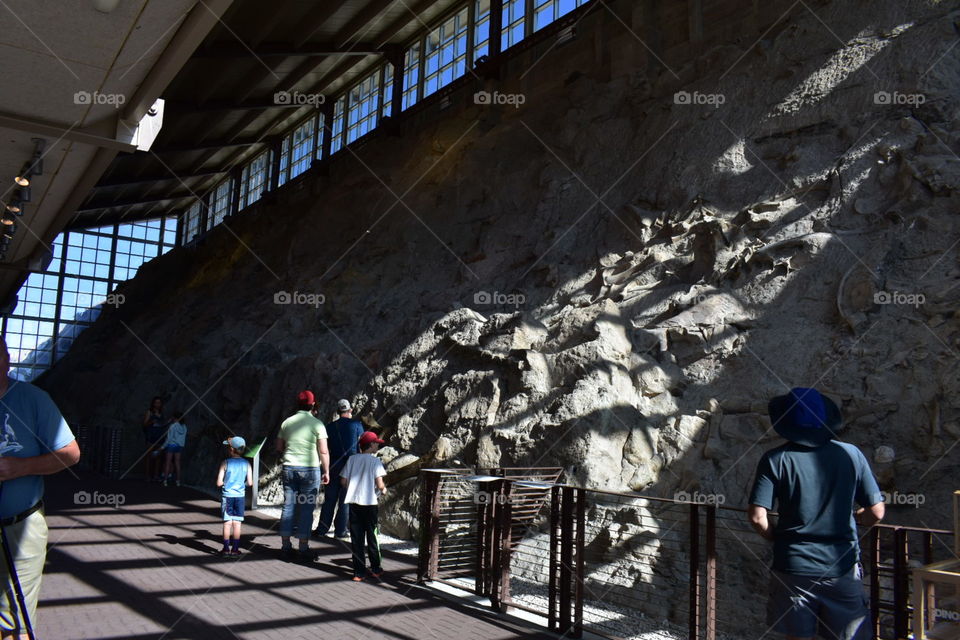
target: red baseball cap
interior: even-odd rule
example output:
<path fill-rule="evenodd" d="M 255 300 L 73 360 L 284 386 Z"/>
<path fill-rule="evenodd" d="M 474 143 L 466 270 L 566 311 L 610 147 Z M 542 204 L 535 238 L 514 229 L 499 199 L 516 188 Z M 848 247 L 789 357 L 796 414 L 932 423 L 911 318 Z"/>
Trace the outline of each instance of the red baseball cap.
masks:
<path fill-rule="evenodd" d="M 361 448 L 366 448 L 370 444 L 375 442 L 379 444 L 385 444 L 385 441 L 379 438 L 376 433 L 370 431 L 366 431 L 360 436 L 359 443 Z"/>
<path fill-rule="evenodd" d="M 315 399 L 314 394 L 309 390 L 303 390 L 298 395 L 298 402 L 301 404 L 315 404 Z"/>

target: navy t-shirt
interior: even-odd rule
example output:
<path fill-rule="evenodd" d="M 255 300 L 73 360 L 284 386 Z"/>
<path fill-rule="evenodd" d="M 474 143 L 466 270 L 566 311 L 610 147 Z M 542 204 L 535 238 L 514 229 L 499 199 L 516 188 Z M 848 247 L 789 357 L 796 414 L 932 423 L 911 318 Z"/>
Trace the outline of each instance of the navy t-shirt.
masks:
<path fill-rule="evenodd" d="M 327 425 L 328 447 L 331 463 L 331 468 L 338 468 L 343 466 L 351 455 L 358 452 L 358 446 L 359 440 L 364 431 L 363 423 L 358 420 L 350 418 L 341 417 Z"/>
<path fill-rule="evenodd" d="M 46 392 L 30 384 L 8 378 L 8 389 L 0 400 L 0 457 L 33 457 L 53 452 L 66 446 L 74 440 L 74 436 L 56 405 Z M 28 509 L 42 498 L 44 485 L 43 477 L 38 475 L 28 475 L 3 482 L 0 498 L 0 518 L 12 517 Z"/>
<path fill-rule="evenodd" d="M 774 531 L 774 550 L 773 569 L 794 575 L 826 577 L 839 577 L 850 571 L 859 558 L 859 546 L 853 512 L 854 503 L 868 508 L 882 501 L 881 493 L 867 461 L 861 451 L 851 444 L 832 440 L 816 449 L 788 443 L 766 452 L 759 462 L 749 503 L 774 511 L 775 502 L 779 515 Z"/>

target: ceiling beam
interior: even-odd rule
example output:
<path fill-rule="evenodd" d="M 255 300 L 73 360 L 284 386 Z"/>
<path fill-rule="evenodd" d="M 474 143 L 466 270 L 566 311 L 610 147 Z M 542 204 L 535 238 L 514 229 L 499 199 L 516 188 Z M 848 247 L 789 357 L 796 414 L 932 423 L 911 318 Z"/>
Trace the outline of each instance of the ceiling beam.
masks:
<path fill-rule="evenodd" d="M 266 144 L 270 141 L 263 137 L 258 138 L 230 139 L 224 138 L 176 146 L 162 147 L 153 149 L 152 153 L 163 154 L 198 151 L 209 150 L 216 150 L 231 147 L 246 147 L 258 144 Z"/>
<path fill-rule="evenodd" d="M 181 182 L 195 178 L 207 177 L 219 175 L 227 172 L 227 169 L 215 169 L 217 170 L 197 171 L 193 171 L 186 175 L 178 175 L 171 173 L 141 176 L 122 177 L 98 182 L 94 187 L 94 189 L 128 186 L 166 181 L 176 180 Z"/>
<path fill-rule="evenodd" d="M 335 55 L 364 55 L 379 54 L 383 52 L 370 43 L 359 43 L 351 47 L 346 47 L 333 43 L 312 43 L 299 47 L 291 44 L 275 43 L 268 43 L 252 48 L 246 46 L 240 43 L 226 43 L 199 50 L 195 53 L 192 59 L 207 59 L 238 58 L 252 56 L 260 58 L 275 57 L 315 57 Z"/>
<path fill-rule="evenodd" d="M 167 217 L 171 215 L 171 210 L 163 208 L 158 212 L 155 207 L 141 211 L 134 211 L 129 209 L 118 212 L 106 212 L 97 214 L 93 213 L 81 214 L 74 217 L 64 230 L 73 231 L 105 226 L 116 224 L 120 224 Z"/>
<path fill-rule="evenodd" d="M 130 152 L 136 151 L 136 146 L 105 136 L 91 133 L 75 128 L 76 124 L 68 125 L 0 113 L 0 127 L 17 130 L 39 135 L 43 135 L 115 151 Z"/>
<path fill-rule="evenodd" d="M 155 204 L 157 203 L 190 198 L 198 198 L 197 194 L 191 191 L 183 191 L 176 193 L 168 194 L 161 197 L 147 199 L 143 198 L 135 200 L 108 202 L 99 203 L 95 202 L 83 205 L 75 210 L 78 213 L 103 210 L 107 209 L 137 206 L 147 204 Z"/>
<path fill-rule="evenodd" d="M 310 106 L 301 102 L 277 102 L 273 100 L 260 99 L 246 102 L 216 101 L 211 101 L 203 103 L 177 102 L 167 102 L 177 107 L 177 115 L 184 115 L 192 113 L 201 113 L 217 111 L 242 111 L 276 109 L 292 109 Z"/>

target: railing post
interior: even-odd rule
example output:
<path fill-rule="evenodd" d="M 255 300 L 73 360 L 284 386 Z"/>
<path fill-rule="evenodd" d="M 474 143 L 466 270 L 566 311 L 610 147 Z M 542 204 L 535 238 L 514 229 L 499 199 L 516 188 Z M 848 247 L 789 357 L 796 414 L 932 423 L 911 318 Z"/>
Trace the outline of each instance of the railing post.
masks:
<path fill-rule="evenodd" d="M 875 640 L 879 638 L 880 632 L 879 624 L 880 620 L 880 581 L 878 573 L 880 560 L 880 528 L 872 527 L 868 533 L 868 544 L 867 567 L 870 577 L 870 594 L 871 638 Z"/>
<path fill-rule="evenodd" d="M 420 544 L 418 570 L 418 584 L 436 578 L 439 557 L 438 553 L 440 496 L 439 491 L 440 473 L 432 471 L 421 471 L 422 475 L 421 489 L 420 520 Z"/>
<path fill-rule="evenodd" d="M 510 599 L 510 586 L 512 547 L 512 481 L 504 480 L 501 484 L 502 489 L 500 493 L 501 500 L 498 505 L 500 528 L 500 535 L 497 543 L 500 549 L 500 561 L 497 566 L 499 580 L 499 584 L 494 586 L 493 590 L 498 592 L 498 610 L 502 613 L 507 613 L 509 609 L 508 603 Z"/>
<path fill-rule="evenodd" d="M 484 493 L 482 486 L 478 490 L 477 495 L 482 497 L 477 501 L 476 523 L 477 521 L 476 539 L 475 584 L 475 591 L 478 596 L 488 595 L 487 590 L 488 581 L 487 576 L 487 553 L 488 549 L 487 542 L 489 523 L 487 518 L 489 506 L 491 502 L 489 493 Z"/>
<path fill-rule="evenodd" d="M 576 519 L 576 574 L 575 593 L 574 620 L 572 638 L 582 638 L 583 626 L 584 583 L 585 563 L 584 553 L 585 549 L 585 527 L 586 517 L 585 513 L 586 501 L 586 490 L 582 488 L 577 488 Z"/>
<path fill-rule="evenodd" d="M 561 489 L 562 496 L 561 511 L 560 568 L 559 601 L 558 603 L 559 623 L 558 631 L 562 634 L 568 634 L 571 630 L 571 567 L 573 547 L 572 531 L 573 527 L 573 488 L 565 486 Z"/>
<path fill-rule="evenodd" d="M 551 491 L 550 531 L 549 540 L 550 544 L 549 561 L 548 604 L 548 628 L 552 631 L 557 631 L 557 612 L 559 559 L 558 557 L 560 526 L 561 495 L 559 486 L 552 486 Z"/>
<path fill-rule="evenodd" d="M 476 589 L 478 595 L 493 597 L 495 575 L 497 566 L 495 562 L 498 528 L 497 511 L 496 507 L 501 493 L 501 481 L 490 477 L 477 478 L 477 495 L 484 496 L 478 505 L 477 518 L 477 566 Z"/>
<path fill-rule="evenodd" d="M 689 609 L 688 632 L 690 640 L 701 640 L 699 621 L 701 613 L 700 594 L 700 576 L 699 569 L 700 555 L 699 504 L 691 503 L 689 507 L 689 522 L 690 526 L 689 539 L 689 553 L 690 557 L 689 578 Z"/>
<path fill-rule="evenodd" d="M 705 634 L 706 640 L 716 640 L 716 586 L 717 568 L 716 545 L 716 515 L 717 509 L 716 505 L 707 505 L 706 510 L 706 604 L 706 630 Z"/>
<path fill-rule="evenodd" d="M 936 609 L 936 602 L 934 584 L 921 580 L 917 577 L 914 582 L 914 588 L 920 588 L 924 589 L 922 606 L 923 612 L 914 611 L 915 620 L 914 629 L 917 629 L 917 621 L 922 625 L 922 629 L 926 629 L 928 625 L 932 626 L 934 620 L 931 613 Z M 929 531 L 924 533 L 924 565 L 928 565 L 933 563 L 933 533 Z M 954 535 L 960 536 L 960 530 L 955 530 Z"/>
<path fill-rule="evenodd" d="M 909 562 L 908 531 L 897 527 L 894 532 L 894 582 L 893 586 L 894 598 L 894 629 L 896 638 L 906 638 L 909 631 Z"/>

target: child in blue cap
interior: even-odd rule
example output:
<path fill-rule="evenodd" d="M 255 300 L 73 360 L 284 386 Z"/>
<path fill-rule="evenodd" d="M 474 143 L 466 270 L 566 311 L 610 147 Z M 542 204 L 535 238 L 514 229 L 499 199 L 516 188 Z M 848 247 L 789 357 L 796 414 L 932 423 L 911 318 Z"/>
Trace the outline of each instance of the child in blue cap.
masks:
<path fill-rule="evenodd" d="M 222 556 L 240 556 L 240 548 L 241 523 L 244 518 L 244 507 L 246 487 L 252 485 L 252 471 L 248 462 L 242 455 L 246 442 L 241 436 L 233 436 L 222 443 L 228 446 L 229 457 L 220 464 L 217 479 L 217 486 L 222 488 L 222 499 L 221 504 L 224 523 L 223 528 L 223 548 L 217 553 Z"/>

